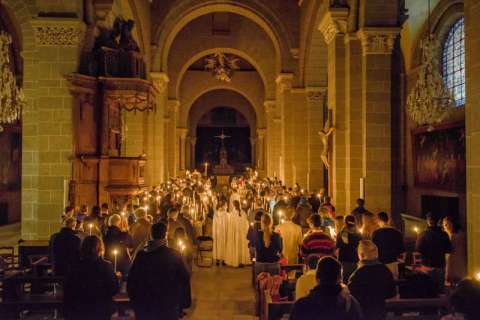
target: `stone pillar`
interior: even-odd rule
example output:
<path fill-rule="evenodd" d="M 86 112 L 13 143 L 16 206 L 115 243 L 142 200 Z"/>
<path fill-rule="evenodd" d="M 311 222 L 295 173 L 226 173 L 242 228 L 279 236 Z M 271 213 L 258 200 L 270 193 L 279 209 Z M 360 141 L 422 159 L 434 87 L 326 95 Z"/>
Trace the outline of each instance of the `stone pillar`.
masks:
<path fill-rule="evenodd" d="M 197 139 L 196 136 L 191 136 L 189 141 L 190 155 L 190 166 L 191 170 L 194 170 L 196 166 L 195 150 L 196 144 Z"/>
<path fill-rule="evenodd" d="M 362 45 L 362 119 L 363 131 L 363 175 L 365 179 L 365 197 L 367 208 L 374 212 L 385 211 L 391 213 L 391 110 L 391 55 L 395 40 L 399 32 L 399 28 L 376 28 L 364 27 L 357 33 Z"/>
<path fill-rule="evenodd" d="M 311 190 L 309 191 L 318 190 L 324 186 L 324 166 L 321 157 L 323 146 L 322 142 L 318 134 L 319 131 L 323 129 L 324 118 L 323 111 L 326 101 L 327 87 L 306 87 L 307 99 L 307 116 L 306 116 L 308 132 L 307 139 L 308 144 L 307 151 L 307 180 L 305 188 Z"/>
<path fill-rule="evenodd" d="M 186 128 L 177 128 L 177 134 L 179 138 L 179 160 L 178 165 L 179 173 L 183 173 L 185 171 L 186 167 L 186 139 L 188 131 L 188 129 Z"/>
<path fill-rule="evenodd" d="M 465 120 L 466 130 L 467 190 L 467 213 L 466 222 L 467 234 L 468 270 L 471 276 L 480 272 L 480 230 L 480 206 L 478 205 L 480 198 L 480 159 L 478 155 L 480 152 L 480 121 L 478 120 L 480 95 L 478 89 L 480 85 L 480 64 L 478 64 L 478 58 L 480 55 L 480 21 L 478 18 L 480 15 L 480 3 L 475 0 L 465 0 L 464 4 L 465 20 L 465 51 L 466 73 L 466 103 L 465 110 L 466 122 Z"/>
<path fill-rule="evenodd" d="M 278 160 L 279 162 L 279 177 L 286 185 L 292 185 L 295 171 L 293 160 L 293 154 L 286 151 L 290 149 L 293 144 L 293 121 L 291 121 L 293 117 L 293 110 L 288 103 L 291 95 L 293 78 L 293 74 L 289 73 L 281 73 L 276 79 L 276 88 L 277 104 L 276 106 L 278 110 L 280 122 L 280 144 L 275 144 L 273 147 L 280 148 L 280 152 Z"/>
<path fill-rule="evenodd" d="M 349 34 L 345 37 L 346 53 L 345 57 L 346 65 L 346 73 L 345 77 L 346 91 L 345 116 L 346 126 L 345 142 L 346 150 L 346 179 L 345 183 L 346 197 L 346 213 L 352 212 L 356 204 L 356 199 L 360 198 L 360 180 L 363 176 L 363 138 L 362 109 L 362 49 L 360 40 L 353 34 Z"/>
<path fill-rule="evenodd" d="M 256 160 L 257 160 L 256 153 L 256 145 L 257 139 L 253 138 L 255 137 L 250 137 L 251 151 L 251 160 L 252 168 L 257 168 L 258 170 L 258 164 Z"/>
<path fill-rule="evenodd" d="M 329 185 L 331 188 L 330 193 L 338 212 L 345 212 L 346 206 L 345 178 L 346 176 L 346 161 L 345 138 L 346 127 L 345 118 L 345 36 L 347 29 L 348 8 L 330 8 L 325 14 L 320 23 L 319 30 L 322 32 L 328 47 L 328 108 L 332 110 L 332 117 L 331 121 L 335 129 L 333 136 L 333 149 L 332 156 L 330 160 L 329 177 L 330 178 Z"/>
<path fill-rule="evenodd" d="M 74 99 L 69 91 L 66 75 L 77 71 L 78 54 L 85 25 L 81 20 L 54 18 L 44 18 L 30 21 L 31 14 L 26 10 L 21 11 L 26 15 L 21 17 L 22 28 L 27 32 L 23 37 L 23 50 L 22 55 L 24 66 L 23 87 L 27 104 L 22 111 L 22 156 L 21 237 L 25 240 L 48 240 L 51 234 L 58 231 L 60 227 L 59 215 L 67 203 L 69 183 L 72 177 L 71 160 L 74 155 L 72 114 Z"/>
<path fill-rule="evenodd" d="M 261 128 L 257 129 L 257 157 L 258 169 L 262 171 L 266 170 L 265 169 L 265 137 L 266 129 L 264 128 Z"/>
<path fill-rule="evenodd" d="M 180 104 L 178 100 L 167 100 L 167 107 L 168 113 L 165 120 L 167 121 L 166 125 L 165 136 L 166 150 L 166 154 L 168 158 L 167 165 L 167 178 L 175 176 L 178 174 L 179 160 L 179 144 L 177 132 L 178 113 Z"/>
<path fill-rule="evenodd" d="M 150 75 L 152 81 L 158 92 L 156 99 L 156 109 L 153 115 L 154 119 L 153 136 L 153 148 L 154 176 L 152 181 L 156 185 L 164 181 L 165 172 L 166 158 L 164 151 L 165 145 L 164 134 L 165 130 L 164 123 L 165 110 L 167 101 L 167 87 L 169 80 L 168 76 L 164 73 L 158 72 L 151 72 Z M 148 158 L 147 161 L 151 161 Z"/>
<path fill-rule="evenodd" d="M 280 118 L 279 118 L 276 106 L 276 100 L 268 100 L 264 102 L 266 114 L 267 127 L 266 130 L 266 139 L 264 145 L 264 170 L 266 170 L 265 174 L 268 176 L 279 176 L 280 172 L 279 162 L 280 154 Z M 260 152 L 258 152 L 258 156 L 260 159 Z M 257 132 L 258 135 L 258 129 Z"/>

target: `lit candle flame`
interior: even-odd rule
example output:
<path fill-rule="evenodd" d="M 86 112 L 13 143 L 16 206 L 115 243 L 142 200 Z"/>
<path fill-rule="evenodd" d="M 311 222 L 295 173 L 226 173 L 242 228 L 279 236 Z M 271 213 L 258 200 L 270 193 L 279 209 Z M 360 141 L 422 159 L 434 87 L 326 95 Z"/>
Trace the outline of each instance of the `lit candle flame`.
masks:
<path fill-rule="evenodd" d="M 118 254 L 118 250 L 116 249 L 115 250 L 114 248 L 113 253 L 115 256 Z"/>
<path fill-rule="evenodd" d="M 415 226 L 413 229 L 416 234 L 420 233 L 419 232 L 419 228 Z"/>
<path fill-rule="evenodd" d="M 475 276 L 476 280 L 479 281 L 480 281 L 480 272 L 477 272 Z"/>

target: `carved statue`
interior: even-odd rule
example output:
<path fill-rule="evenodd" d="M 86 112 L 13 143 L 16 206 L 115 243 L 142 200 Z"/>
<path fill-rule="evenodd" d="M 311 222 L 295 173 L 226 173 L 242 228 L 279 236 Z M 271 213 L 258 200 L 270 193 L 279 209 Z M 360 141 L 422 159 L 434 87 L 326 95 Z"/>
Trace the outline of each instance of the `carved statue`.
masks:
<path fill-rule="evenodd" d="M 138 52 L 140 51 L 138 46 L 132 35 L 132 31 L 134 27 L 135 24 L 133 20 L 125 20 L 121 18 L 117 18 L 117 19 L 121 19 L 121 30 L 120 45 L 119 43 L 120 48 L 125 50 L 128 51 L 134 51 Z"/>
<path fill-rule="evenodd" d="M 101 28 L 99 31 L 100 33 L 95 40 L 94 50 L 98 50 L 102 47 L 105 47 L 113 49 L 118 49 L 119 45 L 118 44 L 118 39 L 117 39 L 121 32 L 122 24 L 122 19 L 116 18 L 111 29 L 105 28 Z"/>
<path fill-rule="evenodd" d="M 331 134 L 335 131 L 335 128 L 330 125 L 330 119 L 327 119 L 327 120 L 323 129 L 318 132 L 319 136 L 320 135 L 323 146 L 323 149 L 321 154 L 321 158 L 326 168 L 329 169 L 329 162 L 328 158 L 329 152 L 329 138 Z"/>

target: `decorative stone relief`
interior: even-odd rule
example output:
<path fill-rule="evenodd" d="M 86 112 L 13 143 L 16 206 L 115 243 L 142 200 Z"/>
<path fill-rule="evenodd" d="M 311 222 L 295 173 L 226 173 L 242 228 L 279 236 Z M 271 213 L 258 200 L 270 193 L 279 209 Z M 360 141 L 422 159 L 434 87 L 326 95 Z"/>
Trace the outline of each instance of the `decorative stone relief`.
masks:
<path fill-rule="evenodd" d="M 160 94 L 166 91 L 168 85 L 169 79 L 167 75 L 165 73 L 161 72 L 151 72 L 150 74 L 152 81 L 153 85 L 156 87 Z"/>
<path fill-rule="evenodd" d="M 40 46 L 76 46 L 81 45 L 84 28 L 83 22 L 77 22 L 79 21 L 71 22 L 64 22 L 66 23 L 59 22 L 57 23 L 49 21 L 50 22 L 42 21 L 33 22 L 35 32 L 35 36 L 36 44 Z"/>
<path fill-rule="evenodd" d="M 358 32 L 358 36 L 361 41 L 364 55 L 371 54 L 391 54 L 395 43 L 395 40 L 398 35 L 400 30 L 397 28 L 374 28 L 370 29 L 362 29 Z"/>
<path fill-rule="evenodd" d="M 330 8 L 330 10 L 325 14 L 320 23 L 318 28 L 322 33 L 324 37 L 327 44 L 331 43 L 337 34 L 344 34 L 347 32 L 348 16 L 349 11 L 348 8 Z"/>
<path fill-rule="evenodd" d="M 276 79 L 277 88 L 278 88 L 281 93 L 282 93 L 287 90 L 291 90 L 292 88 L 293 74 L 289 73 L 285 73 L 278 75 L 278 77 Z"/>

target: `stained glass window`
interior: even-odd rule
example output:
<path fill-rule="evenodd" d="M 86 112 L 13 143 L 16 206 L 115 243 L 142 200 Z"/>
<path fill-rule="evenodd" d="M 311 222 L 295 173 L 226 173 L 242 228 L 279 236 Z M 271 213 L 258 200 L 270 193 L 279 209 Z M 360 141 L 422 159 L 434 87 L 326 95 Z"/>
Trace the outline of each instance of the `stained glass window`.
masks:
<path fill-rule="evenodd" d="M 453 94 L 457 108 L 465 105 L 465 57 L 464 34 L 464 18 L 462 17 L 453 25 L 448 34 L 443 46 L 443 59 L 442 63 L 443 67 L 443 76 L 446 86 Z"/>

